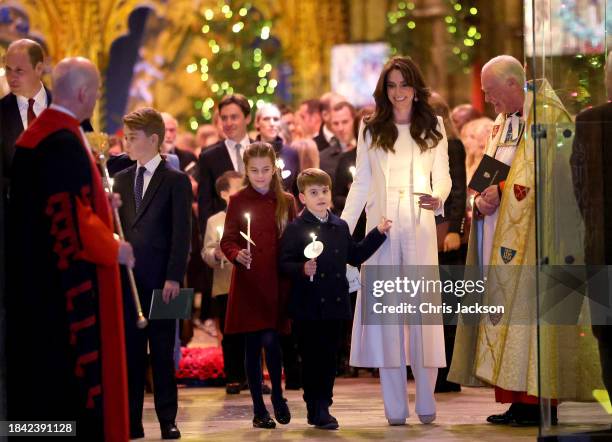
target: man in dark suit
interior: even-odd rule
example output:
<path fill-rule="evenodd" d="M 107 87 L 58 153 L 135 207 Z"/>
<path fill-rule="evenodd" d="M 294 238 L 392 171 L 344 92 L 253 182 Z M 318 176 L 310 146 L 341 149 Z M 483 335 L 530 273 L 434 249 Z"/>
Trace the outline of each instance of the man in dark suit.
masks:
<path fill-rule="evenodd" d="M 217 194 L 215 187 L 216 180 L 225 172 L 229 170 L 234 170 L 243 174 L 245 171 L 242 157 L 246 148 L 251 142 L 247 133 L 247 127 L 251 120 L 250 107 L 247 99 L 239 94 L 227 95 L 219 102 L 218 109 L 220 119 L 226 139 L 211 146 L 202 152 L 198 160 L 198 175 L 199 179 L 198 196 L 199 220 L 201 231 L 204 231 L 209 217 L 225 208 L 225 203 Z"/>
<path fill-rule="evenodd" d="M 572 154 L 570 159 L 575 196 L 585 224 L 585 263 L 590 277 L 607 273 L 604 266 L 612 265 L 612 181 L 605 175 L 612 167 L 612 101 L 583 111 L 576 116 L 576 128 Z M 593 332 L 598 341 L 603 381 L 608 393 L 612 395 L 612 326 L 612 318 L 609 314 L 606 319 L 592 326 Z M 597 281 L 597 284 L 588 284 L 589 296 L 602 305 L 610 305 L 609 290 L 601 287 L 602 278 L 592 278 L 590 282 Z M 606 87 L 609 100 L 612 100 L 612 64 L 609 57 L 606 69 Z M 604 295 L 604 299 L 598 298 Z"/>
<path fill-rule="evenodd" d="M 178 157 L 180 170 L 187 172 L 187 169 L 195 171 L 195 167 L 197 162 L 197 158 L 192 152 L 176 147 L 176 143 L 178 124 L 176 119 L 170 113 L 162 112 L 162 116 L 165 127 L 165 134 L 163 146 L 163 153 L 176 155 Z"/>
<path fill-rule="evenodd" d="M 330 122 L 333 132 L 333 137 L 331 138 L 329 146 L 320 153 L 320 169 L 326 172 L 332 179 L 332 193 L 335 197 L 336 189 L 336 183 L 335 181 L 337 168 L 341 154 L 348 151 L 355 149 L 356 145 L 354 137 L 354 131 L 355 109 L 350 103 L 343 101 L 335 104 L 331 111 Z M 340 212 L 334 209 L 334 213 L 339 214 Z"/>
<path fill-rule="evenodd" d="M 114 179 L 114 191 L 120 194 L 123 203 L 120 212 L 124 233 L 133 246 L 136 262 L 134 274 L 143 310 L 149 312 L 153 289 L 163 289 L 163 300 L 167 302 L 177 296 L 185 274 L 190 244 L 192 191 L 189 179 L 184 173 L 170 168 L 159 153 L 164 134 L 164 125 L 160 114 L 152 108 L 142 108 L 124 117 L 127 152 L 136 164 L 117 174 Z M 137 329 L 135 320 L 136 314 L 131 298 L 129 285 L 123 277 L 130 407 L 130 426 L 131 438 L 144 437 L 142 419 L 145 379 L 145 364 L 148 341 L 153 377 L 155 409 L 160 423 L 162 439 L 180 439 L 180 432 L 176 426 L 177 394 L 173 355 L 176 331 L 176 320 L 152 320 L 145 329 Z"/>
<path fill-rule="evenodd" d="M 37 42 L 27 39 L 21 39 L 10 44 L 5 55 L 6 62 L 5 66 L 7 81 L 11 92 L 0 100 L 0 142 L 3 158 L 3 180 L 7 183 L 15 149 L 14 145 L 17 138 L 39 114 L 51 104 L 51 94 L 44 86 L 41 81 L 44 69 L 44 54 L 42 48 Z"/>
<path fill-rule="evenodd" d="M 304 132 L 304 138 L 313 138 L 313 139 L 317 145 L 319 151 L 321 151 L 330 145 L 323 133 L 323 128 L 321 112 L 322 112 L 321 103 L 318 99 L 309 99 L 301 103 L 296 113 L 301 127 Z"/>

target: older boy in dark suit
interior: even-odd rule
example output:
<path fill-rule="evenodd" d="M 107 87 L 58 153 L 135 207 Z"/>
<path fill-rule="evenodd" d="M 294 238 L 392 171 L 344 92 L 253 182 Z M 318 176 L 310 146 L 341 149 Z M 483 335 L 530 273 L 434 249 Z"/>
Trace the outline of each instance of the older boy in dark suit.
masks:
<path fill-rule="evenodd" d="M 298 177 L 299 199 L 306 207 L 300 216 L 288 225 L 281 240 L 280 265 L 281 271 L 293 278 L 289 307 L 302 359 L 304 399 L 308 410 L 308 423 L 322 429 L 338 429 L 338 421 L 329 414 L 335 377 L 337 353 L 344 321 L 350 318 L 351 309 L 346 272 L 346 263 L 357 266 L 370 257 L 386 239 L 385 233 L 391 228 L 391 222 L 383 219 L 380 225 L 367 234 L 363 241 L 358 243 L 354 241 L 345 222 L 329 211 L 331 200 L 331 177 L 322 170 L 313 168 L 302 171 Z M 312 241 L 311 232 L 324 244 L 324 249 L 319 258 L 308 260 L 304 256 L 304 248 Z"/>
<path fill-rule="evenodd" d="M 167 302 L 178 295 L 185 274 L 190 244 L 192 191 L 187 175 L 169 167 L 158 151 L 164 137 L 164 125 L 160 114 L 152 108 L 142 108 L 124 117 L 127 152 L 137 163 L 117 174 L 114 179 L 114 191 L 120 194 L 123 203 L 120 212 L 123 227 L 126 237 L 133 245 L 136 262 L 134 273 L 142 307 L 145 312 L 149 312 L 153 289 L 163 289 L 163 299 Z M 145 329 L 136 329 L 134 305 L 131 301 L 130 289 L 123 279 L 126 323 L 126 338 L 127 344 L 131 439 L 144 437 L 142 422 L 145 376 L 145 364 L 148 342 L 150 350 L 154 389 L 154 401 L 163 439 L 176 439 L 181 437 L 175 422 L 177 411 L 177 391 L 173 357 L 176 329 L 176 320 L 152 320 Z"/>

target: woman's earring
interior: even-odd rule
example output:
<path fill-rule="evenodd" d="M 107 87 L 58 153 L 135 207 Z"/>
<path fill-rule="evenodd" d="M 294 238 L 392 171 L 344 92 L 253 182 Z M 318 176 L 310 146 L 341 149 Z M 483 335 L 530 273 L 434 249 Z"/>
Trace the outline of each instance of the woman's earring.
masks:
<path fill-rule="evenodd" d="M 413 100 L 414 102 L 418 102 L 418 97 L 416 96 L 414 96 Z"/>

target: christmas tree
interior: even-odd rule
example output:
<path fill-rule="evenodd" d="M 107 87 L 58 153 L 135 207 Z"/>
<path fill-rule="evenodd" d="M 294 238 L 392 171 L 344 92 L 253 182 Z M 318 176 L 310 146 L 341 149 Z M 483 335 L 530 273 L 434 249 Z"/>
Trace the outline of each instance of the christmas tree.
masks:
<path fill-rule="evenodd" d="M 190 120 L 190 126 L 194 131 L 200 123 L 210 121 L 216 104 L 225 94 L 240 93 L 247 97 L 252 107 L 257 107 L 272 100 L 278 83 L 275 68 L 281 56 L 279 41 L 272 36 L 274 18 L 265 18 L 260 11 L 248 3 L 225 1 L 218 4 L 216 8 L 205 8 L 202 12 L 202 24 L 200 37 L 207 40 L 208 53 L 204 54 L 186 67 L 188 73 L 196 77 L 206 85 L 204 96 L 193 97 L 195 114 Z"/>

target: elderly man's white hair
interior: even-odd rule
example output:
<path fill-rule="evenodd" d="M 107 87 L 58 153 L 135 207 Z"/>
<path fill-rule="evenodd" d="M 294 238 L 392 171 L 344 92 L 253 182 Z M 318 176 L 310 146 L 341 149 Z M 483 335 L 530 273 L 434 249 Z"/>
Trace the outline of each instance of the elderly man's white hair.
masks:
<path fill-rule="evenodd" d="M 258 108 L 256 112 L 256 119 L 258 119 L 262 116 L 265 111 L 270 110 L 275 110 L 279 112 L 280 114 L 280 109 L 275 104 L 271 103 L 265 103 L 259 107 Z"/>
<path fill-rule="evenodd" d="M 493 58 L 484 65 L 481 72 L 490 71 L 501 80 L 504 81 L 509 78 L 514 78 L 520 85 L 524 84 L 526 80 L 524 68 L 520 61 L 509 55 L 501 55 Z"/>
<path fill-rule="evenodd" d="M 178 124 L 178 122 L 176 118 L 171 114 L 167 112 L 162 112 L 161 115 L 163 120 L 166 121 L 173 121 L 177 126 Z"/>
<path fill-rule="evenodd" d="M 52 72 L 52 77 L 54 100 L 56 101 L 60 100 L 73 99 L 82 87 L 90 87 L 99 76 L 96 66 L 89 59 L 82 57 L 72 57 L 61 60 L 55 67 Z"/>

